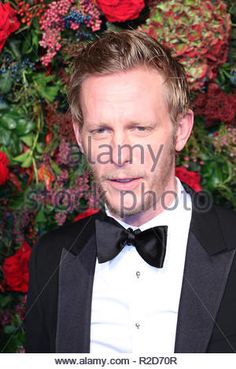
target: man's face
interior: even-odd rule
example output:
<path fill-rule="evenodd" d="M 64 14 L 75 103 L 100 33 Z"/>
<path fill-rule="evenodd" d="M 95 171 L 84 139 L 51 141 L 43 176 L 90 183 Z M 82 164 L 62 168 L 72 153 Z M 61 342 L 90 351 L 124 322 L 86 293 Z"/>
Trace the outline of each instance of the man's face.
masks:
<path fill-rule="evenodd" d="M 175 134 L 173 123 L 171 122 L 165 99 L 166 88 L 163 82 L 163 77 L 156 71 L 141 67 L 129 71 L 111 74 L 104 76 L 90 76 L 82 83 L 81 92 L 81 105 L 84 121 L 81 131 L 75 126 L 75 131 L 78 142 L 88 161 L 97 183 L 105 198 L 105 202 L 112 213 L 122 218 L 154 209 L 164 191 L 175 188 L 174 182 Z"/>

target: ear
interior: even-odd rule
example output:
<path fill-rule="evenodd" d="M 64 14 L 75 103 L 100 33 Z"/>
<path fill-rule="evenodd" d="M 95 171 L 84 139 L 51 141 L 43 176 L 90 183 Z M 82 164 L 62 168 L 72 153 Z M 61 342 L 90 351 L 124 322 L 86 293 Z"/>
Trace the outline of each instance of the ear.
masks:
<path fill-rule="evenodd" d="M 192 131 L 194 120 L 194 114 L 192 110 L 188 110 L 188 112 L 179 120 L 177 129 L 176 134 L 175 150 L 177 151 L 177 152 L 182 150 L 186 144 L 189 138 Z"/>
<path fill-rule="evenodd" d="M 77 121 L 73 121 L 73 127 L 75 135 L 79 148 L 82 153 L 84 153 L 84 151 L 82 143 L 81 133 L 81 129 L 78 122 Z"/>

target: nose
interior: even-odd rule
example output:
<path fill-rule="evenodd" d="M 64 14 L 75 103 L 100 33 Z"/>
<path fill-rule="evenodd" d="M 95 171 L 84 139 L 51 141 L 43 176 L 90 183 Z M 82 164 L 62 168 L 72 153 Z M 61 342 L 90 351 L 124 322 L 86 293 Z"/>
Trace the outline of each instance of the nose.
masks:
<path fill-rule="evenodd" d="M 127 138 L 124 133 L 121 133 L 114 135 L 112 141 L 112 163 L 119 167 L 121 167 L 130 162 L 132 158 L 131 157 L 131 151 L 132 153 L 131 147 Z"/>

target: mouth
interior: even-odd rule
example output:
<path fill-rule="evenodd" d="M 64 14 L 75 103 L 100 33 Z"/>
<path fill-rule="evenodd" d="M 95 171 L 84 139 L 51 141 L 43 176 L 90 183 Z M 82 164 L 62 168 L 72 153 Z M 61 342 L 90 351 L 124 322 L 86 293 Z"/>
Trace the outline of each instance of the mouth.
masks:
<path fill-rule="evenodd" d="M 110 179 L 110 181 L 113 181 L 121 183 L 127 183 L 137 179 L 138 178 L 117 178 L 113 179 Z"/>
<path fill-rule="evenodd" d="M 116 188 L 117 189 L 124 189 L 122 190 L 130 189 L 134 187 L 140 183 L 142 177 L 134 177 L 130 178 L 116 178 L 108 179 L 109 183 L 111 183 L 112 187 Z"/>

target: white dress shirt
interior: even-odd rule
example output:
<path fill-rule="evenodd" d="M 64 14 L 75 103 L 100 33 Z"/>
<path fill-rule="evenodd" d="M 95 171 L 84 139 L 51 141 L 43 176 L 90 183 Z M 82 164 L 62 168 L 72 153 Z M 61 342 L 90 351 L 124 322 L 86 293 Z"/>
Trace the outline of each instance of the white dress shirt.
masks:
<path fill-rule="evenodd" d="M 177 177 L 177 200 L 169 206 L 170 210 L 166 210 L 141 226 L 135 228 L 115 218 L 123 227 L 144 230 L 160 225 L 168 225 L 167 248 L 163 268 L 155 268 L 146 263 L 137 252 L 135 247 L 126 245 L 120 253 L 113 260 L 100 264 L 96 261 L 92 300 L 90 352 L 98 354 L 115 353 L 173 353 L 174 349 L 178 311 L 183 275 L 187 241 L 192 211 L 191 200 L 190 196 L 186 193 Z M 107 209 L 107 215 L 111 215 Z"/>

